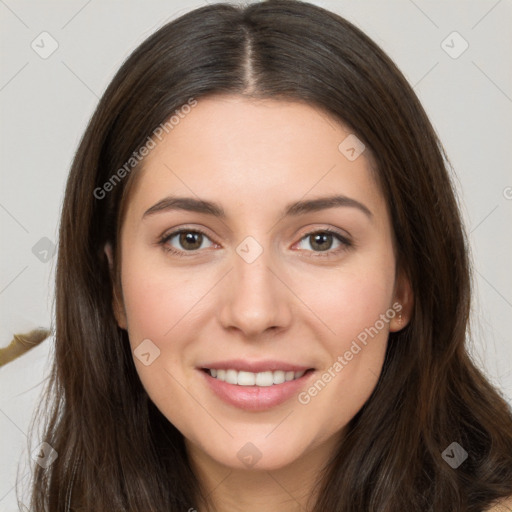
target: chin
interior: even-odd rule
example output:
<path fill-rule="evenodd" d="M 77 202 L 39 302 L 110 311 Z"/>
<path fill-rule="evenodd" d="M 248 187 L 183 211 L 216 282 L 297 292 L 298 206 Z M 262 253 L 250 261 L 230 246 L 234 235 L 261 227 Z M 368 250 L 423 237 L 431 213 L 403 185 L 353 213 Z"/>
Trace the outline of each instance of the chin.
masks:
<path fill-rule="evenodd" d="M 269 429 L 265 428 L 265 432 L 258 436 L 245 436 L 241 438 L 230 438 L 229 441 L 219 442 L 211 446 L 208 443 L 199 447 L 195 442 L 195 449 L 200 451 L 218 464 L 237 470 L 260 471 L 272 471 L 281 469 L 296 462 L 305 449 L 306 443 L 289 440 L 285 443 L 282 438 L 276 436 L 274 440 L 269 439 L 275 434 L 268 435 Z M 186 442 L 190 447 L 190 441 Z"/>

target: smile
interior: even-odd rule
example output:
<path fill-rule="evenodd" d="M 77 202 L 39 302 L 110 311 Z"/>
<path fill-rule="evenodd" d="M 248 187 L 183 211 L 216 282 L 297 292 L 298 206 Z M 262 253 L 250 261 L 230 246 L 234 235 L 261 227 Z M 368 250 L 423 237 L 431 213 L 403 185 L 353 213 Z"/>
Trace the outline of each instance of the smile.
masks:
<path fill-rule="evenodd" d="M 270 371 L 265 371 L 256 373 L 247 371 L 238 371 L 234 369 L 208 369 L 203 369 L 212 377 L 223 382 L 240 386 L 254 386 L 267 387 L 298 379 L 302 377 L 306 372 L 305 370 L 301 371 L 286 371 L 282 370 Z"/>
<path fill-rule="evenodd" d="M 275 359 L 254 360 L 234 358 L 228 360 L 218 361 L 202 361 L 196 366 L 196 370 L 209 391 L 225 403 L 240 409 L 253 412 L 263 412 L 290 401 L 317 375 L 316 369 L 308 364 Z"/>

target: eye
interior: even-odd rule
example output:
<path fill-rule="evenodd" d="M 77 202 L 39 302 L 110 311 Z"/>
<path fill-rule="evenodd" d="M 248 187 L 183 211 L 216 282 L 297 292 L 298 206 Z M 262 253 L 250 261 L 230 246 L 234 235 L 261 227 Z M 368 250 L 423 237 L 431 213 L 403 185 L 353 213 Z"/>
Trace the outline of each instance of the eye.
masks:
<path fill-rule="evenodd" d="M 311 232 L 304 236 L 299 243 L 307 242 L 312 247 L 313 257 L 328 257 L 339 253 L 348 249 L 353 245 L 347 238 L 336 231 L 329 229 L 323 229 L 317 231 Z M 337 247 L 332 251 L 333 242 L 337 242 Z"/>
<path fill-rule="evenodd" d="M 164 235 L 159 242 L 165 250 L 179 256 L 187 256 L 186 252 L 193 252 L 203 248 L 203 242 L 206 240 L 210 240 L 206 234 L 200 230 L 194 229 L 181 229 Z M 176 242 L 180 247 L 176 248 L 175 246 L 170 245 L 174 238 Z"/>
<path fill-rule="evenodd" d="M 209 240 L 212 247 L 214 244 L 204 232 L 198 229 L 191 229 L 183 228 L 162 236 L 158 243 L 162 246 L 164 250 L 180 257 L 185 256 L 192 256 L 201 249 L 204 249 L 203 242 Z M 311 252 L 313 257 L 329 257 L 340 253 L 353 246 L 352 242 L 336 231 L 327 228 L 307 233 L 298 244 L 308 242 L 312 249 L 305 248 L 307 252 Z M 333 243 L 337 243 L 337 247 L 332 251 Z M 172 245 L 173 240 L 178 246 Z"/>

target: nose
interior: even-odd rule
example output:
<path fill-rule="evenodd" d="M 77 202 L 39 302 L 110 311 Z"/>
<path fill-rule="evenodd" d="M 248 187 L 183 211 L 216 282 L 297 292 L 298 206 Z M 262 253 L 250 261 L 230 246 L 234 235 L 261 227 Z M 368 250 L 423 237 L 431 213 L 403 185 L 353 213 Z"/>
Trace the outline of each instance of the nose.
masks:
<path fill-rule="evenodd" d="M 291 302 L 294 296 L 286 285 L 286 278 L 283 271 L 272 257 L 269 251 L 265 250 L 254 259 L 255 246 L 250 246 L 249 252 L 244 253 L 243 249 L 233 253 L 233 268 L 224 281 L 222 293 L 222 306 L 220 310 L 220 321 L 224 329 L 241 331 L 244 338 L 255 340 L 268 332 L 285 330 L 291 323 Z"/>

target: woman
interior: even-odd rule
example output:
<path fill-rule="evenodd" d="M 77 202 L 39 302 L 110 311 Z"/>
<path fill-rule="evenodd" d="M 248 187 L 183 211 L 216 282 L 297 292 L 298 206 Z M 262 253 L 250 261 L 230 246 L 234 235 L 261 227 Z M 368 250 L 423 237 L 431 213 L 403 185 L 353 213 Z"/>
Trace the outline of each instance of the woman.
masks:
<path fill-rule="evenodd" d="M 61 220 L 56 295 L 56 357 L 47 397 L 54 396 L 39 465 L 35 468 L 31 510 L 228 511 L 461 511 L 506 510 L 512 494 L 512 414 L 509 406 L 472 363 L 465 346 L 470 300 L 470 278 L 466 242 L 442 147 L 414 92 L 389 58 L 362 32 L 342 18 L 319 7 L 292 0 L 273 0 L 243 7 L 219 4 L 197 9 L 162 27 L 133 52 L 109 85 L 81 141 L 68 180 Z"/>

